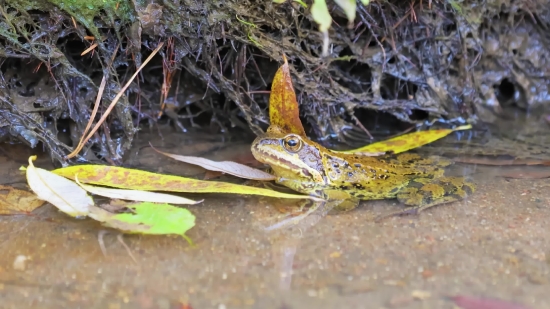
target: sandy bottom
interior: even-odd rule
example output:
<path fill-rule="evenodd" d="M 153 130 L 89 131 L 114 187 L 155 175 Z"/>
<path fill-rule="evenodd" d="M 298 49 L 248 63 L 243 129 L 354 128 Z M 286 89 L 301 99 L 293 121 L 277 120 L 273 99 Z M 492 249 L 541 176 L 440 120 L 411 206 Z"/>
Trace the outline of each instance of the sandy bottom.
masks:
<path fill-rule="evenodd" d="M 505 169 L 465 165 L 455 167 L 455 171 L 471 175 L 479 187 L 475 194 L 466 200 L 430 209 L 417 216 L 395 217 L 376 224 L 372 218 L 400 208 L 394 200 L 366 202 L 353 211 L 321 218 L 315 222 L 275 231 L 266 231 L 265 227 L 277 222 L 281 216 L 273 207 L 274 199 L 225 195 L 206 195 L 204 203 L 188 207 L 197 217 L 197 225 L 187 235 L 196 243 L 192 247 L 181 237 L 125 235 L 124 239 L 138 262 L 133 261 L 112 230 L 104 238 L 107 256 L 103 255 L 98 242 L 98 233 L 106 228 L 91 220 L 79 220 L 68 217 L 50 205 L 37 209 L 31 216 L 0 216 L 0 308 L 254 308 L 460 308 L 451 301 L 451 296 L 486 297 L 517 302 L 529 308 L 550 308 L 550 179 L 506 179 L 498 176 Z M 202 171 L 164 158 L 147 148 L 131 153 L 129 164 L 159 171 L 192 175 Z M 18 168 L 24 164 L 29 150 L 3 145 L 4 154 L 0 154 L 0 184 L 20 185 L 26 181 Z M 215 150 L 216 141 L 205 141 L 170 151 L 185 154 L 212 153 L 214 158 L 230 158 L 239 147 L 230 147 L 231 154 Z M 41 166 L 49 167 L 48 159 L 42 156 Z"/>

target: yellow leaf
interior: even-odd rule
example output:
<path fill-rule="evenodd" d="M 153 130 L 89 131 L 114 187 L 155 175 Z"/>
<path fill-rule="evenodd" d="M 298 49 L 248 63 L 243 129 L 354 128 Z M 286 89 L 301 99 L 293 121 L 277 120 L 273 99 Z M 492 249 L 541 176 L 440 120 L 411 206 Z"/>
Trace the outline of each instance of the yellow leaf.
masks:
<path fill-rule="evenodd" d="M 444 129 L 421 131 L 403 135 L 387 140 L 378 142 L 356 149 L 344 151 L 339 151 L 342 153 L 362 153 L 391 152 L 396 154 L 410 150 L 419 147 L 437 140 L 446 136 L 454 131 L 471 129 L 471 125 L 464 125 L 466 126 L 461 126 L 454 129 Z"/>
<path fill-rule="evenodd" d="M 286 57 L 284 57 L 284 63 L 277 71 L 273 80 L 269 103 L 270 121 L 271 126 L 276 126 L 280 128 L 285 132 L 299 134 L 297 135 L 305 136 L 305 131 L 299 118 L 299 109 L 294 90 L 288 64 Z"/>
<path fill-rule="evenodd" d="M 208 181 L 204 181 L 188 178 L 170 175 L 166 175 L 150 172 L 113 166 L 89 165 L 80 165 L 57 169 L 51 172 L 61 176 L 72 179 L 77 174 L 80 182 L 126 189 L 142 190 L 147 191 L 164 191 L 179 192 L 202 193 L 219 193 L 240 194 L 257 195 L 282 198 L 297 199 L 307 199 L 320 200 L 320 199 L 304 195 L 292 194 L 288 194 L 266 189 L 222 182 Z"/>
<path fill-rule="evenodd" d="M 86 216 L 89 212 L 89 207 L 94 205 L 92 198 L 88 195 L 86 191 L 73 182 L 51 172 L 34 166 L 32 161 L 36 159 L 36 155 L 29 157 L 29 165 L 26 169 L 26 176 L 28 184 L 32 191 L 40 198 L 50 203 L 65 213 L 73 217 L 82 216 Z"/>
<path fill-rule="evenodd" d="M 45 203 L 43 200 L 38 199 L 36 195 L 27 191 L 21 190 L 8 186 L 0 185 L 0 215 L 8 215 L 27 214 L 31 212 L 35 209 L 41 206 Z"/>

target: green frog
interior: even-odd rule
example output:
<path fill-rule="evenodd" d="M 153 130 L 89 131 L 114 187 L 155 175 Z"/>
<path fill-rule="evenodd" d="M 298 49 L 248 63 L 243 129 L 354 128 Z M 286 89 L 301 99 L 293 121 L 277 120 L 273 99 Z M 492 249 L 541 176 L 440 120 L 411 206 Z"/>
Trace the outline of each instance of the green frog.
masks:
<path fill-rule="evenodd" d="M 476 185 L 462 177 L 444 177 L 444 167 L 450 165 L 451 161 L 437 157 L 422 157 L 415 154 L 407 153 L 374 157 L 354 154 L 341 153 L 330 150 L 307 138 L 293 133 L 288 134 L 276 126 L 271 126 L 265 134 L 256 138 L 250 149 L 257 160 L 270 166 L 274 175 L 278 177 L 276 182 L 296 191 L 330 200 L 341 200 L 342 202 L 337 208 L 341 210 L 349 210 L 355 208 L 360 200 L 397 199 L 404 204 L 412 207 L 398 213 L 416 213 L 433 206 L 462 199 L 474 192 Z"/>

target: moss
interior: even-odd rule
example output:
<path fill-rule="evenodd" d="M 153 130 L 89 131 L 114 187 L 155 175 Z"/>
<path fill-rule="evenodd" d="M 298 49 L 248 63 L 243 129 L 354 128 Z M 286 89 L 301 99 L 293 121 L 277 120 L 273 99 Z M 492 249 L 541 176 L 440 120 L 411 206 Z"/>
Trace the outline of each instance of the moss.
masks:
<path fill-rule="evenodd" d="M 89 30 L 93 34 L 97 36 L 100 35 L 94 23 L 94 18 L 106 18 L 105 22 L 112 25 L 115 19 L 118 19 L 124 23 L 130 21 L 134 21 L 135 17 L 132 5 L 130 1 L 122 0 L 49 0 L 45 1 L 35 0 L 7 0 L 8 5 L 12 6 L 19 9 L 27 10 L 36 10 L 47 11 L 52 9 L 52 5 L 64 11 Z M 104 12 L 108 16 L 102 16 Z"/>

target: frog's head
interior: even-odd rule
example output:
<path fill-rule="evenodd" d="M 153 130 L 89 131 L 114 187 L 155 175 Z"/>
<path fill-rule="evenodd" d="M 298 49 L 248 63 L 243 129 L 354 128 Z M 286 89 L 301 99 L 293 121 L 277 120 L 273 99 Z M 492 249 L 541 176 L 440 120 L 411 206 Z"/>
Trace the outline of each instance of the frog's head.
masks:
<path fill-rule="evenodd" d="M 320 145 L 310 140 L 306 137 L 291 133 L 284 132 L 278 127 L 271 126 L 266 133 L 256 138 L 252 145 L 251 150 L 254 157 L 259 161 L 270 166 L 276 175 L 282 178 L 289 179 L 302 179 L 311 181 L 316 183 L 320 183 L 324 181 L 324 174 L 321 154 L 324 148 Z"/>

